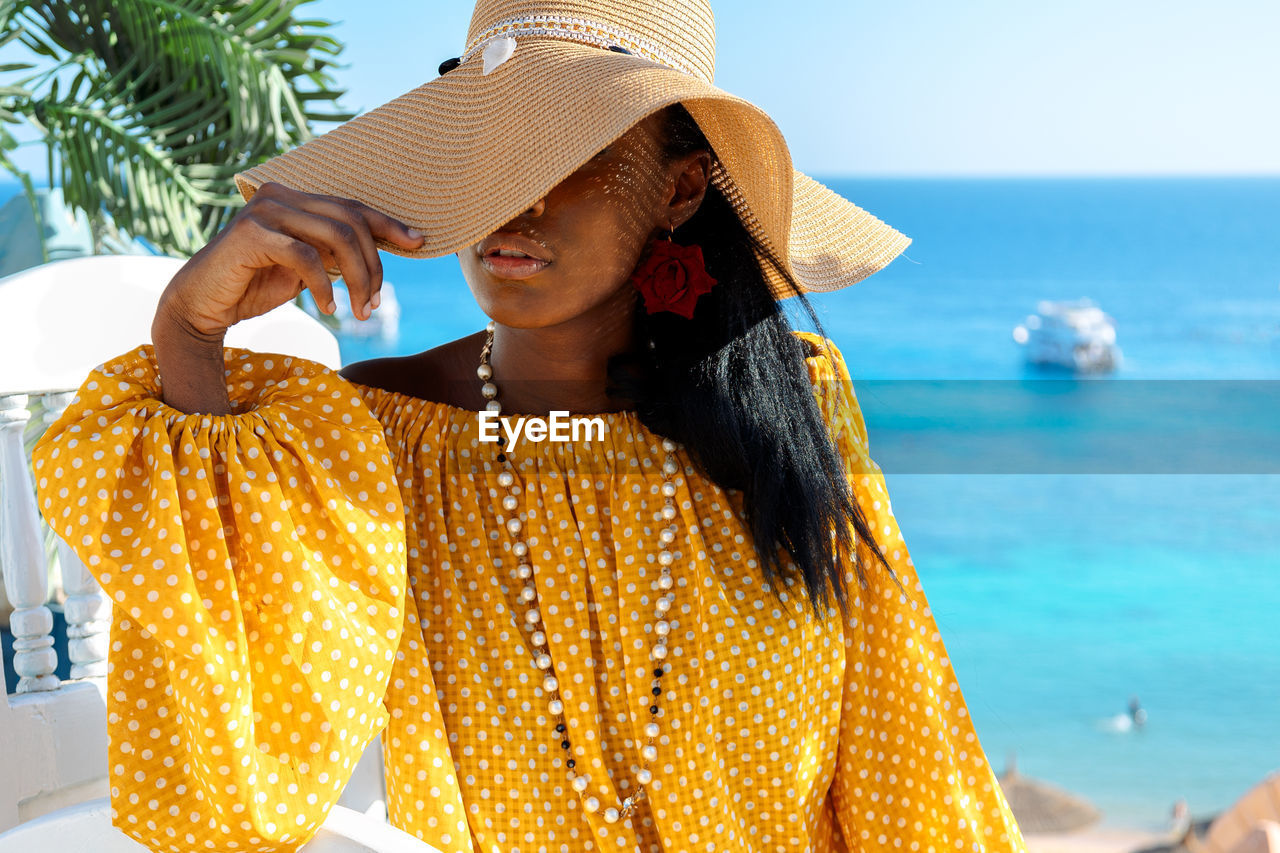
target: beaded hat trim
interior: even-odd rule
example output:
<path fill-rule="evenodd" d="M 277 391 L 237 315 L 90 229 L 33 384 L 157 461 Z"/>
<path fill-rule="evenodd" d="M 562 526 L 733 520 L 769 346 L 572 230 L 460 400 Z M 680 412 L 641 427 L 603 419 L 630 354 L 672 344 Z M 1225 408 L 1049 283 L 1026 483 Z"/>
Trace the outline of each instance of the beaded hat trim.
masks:
<path fill-rule="evenodd" d="M 652 41 L 639 37 L 611 24 L 579 18 L 544 14 L 531 16 L 507 18 L 490 27 L 468 43 L 461 60 L 465 62 L 497 38 L 521 36 L 540 36 L 577 42 L 607 49 L 620 47 L 635 55 L 657 62 L 673 69 L 711 81 L 693 71 L 691 67 Z"/>

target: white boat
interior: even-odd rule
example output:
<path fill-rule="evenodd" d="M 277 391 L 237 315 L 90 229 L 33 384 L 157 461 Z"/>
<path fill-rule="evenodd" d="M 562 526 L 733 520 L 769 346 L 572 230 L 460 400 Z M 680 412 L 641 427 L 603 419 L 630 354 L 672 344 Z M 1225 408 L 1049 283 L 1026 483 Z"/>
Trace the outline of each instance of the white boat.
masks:
<path fill-rule="evenodd" d="M 1025 347 L 1027 362 L 1036 365 L 1055 366 L 1082 373 L 1099 373 L 1115 371 L 1122 365 L 1122 352 L 1117 345 L 1114 320 L 1088 298 L 1071 301 L 1040 300 L 1037 304 L 1037 310 L 1012 330 L 1014 340 Z"/>

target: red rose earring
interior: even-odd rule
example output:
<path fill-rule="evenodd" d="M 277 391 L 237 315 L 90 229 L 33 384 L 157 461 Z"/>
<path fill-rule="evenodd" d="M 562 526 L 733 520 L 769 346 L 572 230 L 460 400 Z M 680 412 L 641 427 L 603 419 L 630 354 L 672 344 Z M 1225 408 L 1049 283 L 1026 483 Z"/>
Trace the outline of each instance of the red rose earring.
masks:
<path fill-rule="evenodd" d="M 709 291 L 717 282 L 707 271 L 701 247 L 696 245 L 684 246 L 673 242 L 674 228 L 667 239 L 654 241 L 647 256 L 637 267 L 631 277 L 632 284 L 643 296 L 647 313 L 652 314 L 662 311 L 668 311 L 692 320 L 698 298 Z"/>

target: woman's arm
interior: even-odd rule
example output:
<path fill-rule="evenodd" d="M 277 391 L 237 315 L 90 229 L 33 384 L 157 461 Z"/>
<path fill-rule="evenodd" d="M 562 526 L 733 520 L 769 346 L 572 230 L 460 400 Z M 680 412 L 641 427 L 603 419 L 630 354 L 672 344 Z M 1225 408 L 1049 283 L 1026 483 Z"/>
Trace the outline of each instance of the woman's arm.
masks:
<path fill-rule="evenodd" d="M 381 238 L 410 249 L 420 245 L 424 235 L 357 201 L 295 191 L 275 183 L 264 184 L 233 220 L 179 270 L 162 294 L 151 329 L 158 368 L 164 378 L 162 396 L 167 405 L 186 413 L 228 414 L 231 410 L 222 377 L 222 348 L 226 331 L 236 322 L 265 313 L 309 289 L 319 309 L 330 314 L 336 309 L 328 269 L 339 270 L 350 291 L 353 315 L 367 320 L 379 302 L 383 270 L 374 239 Z"/>
<path fill-rule="evenodd" d="M 155 352 L 146 346 L 96 369 L 34 451 L 38 496 L 45 518 L 78 552 L 114 603 L 108 685 L 110 785 L 115 825 L 153 850 L 295 850 L 318 830 L 364 748 L 388 720 L 383 700 L 401 633 L 406 583 L 403 510 L 382 430 L 346 381 L 312 361 L 226 350 L 224 390 L 237 415 L 186 414 L 161 401 Z"/>
<path fill-rule="evenodd" d="M 405 577 L 402 508 L 380 428 L 345 381 L 312 362 L 223 349 L 223 338 L 230 325 L 274 308 L 309 288 L 323 310 L 334 311 L 328 269 L 339 269 L 350 287 L 355 316 L 366 318 L 376 304 L 382 273 L 375 236 L 413 249 L 422 237 L 365 205 L 266 184 L 224 230 L 180 269 L 162 295 L 153 324 L 154 348 L 146 346 L 97 368 L 33 453 L 39 498 L 45 517 L 79 554 L 114 602 L 108 667 L 111 793 L 116 825 L 154 850 L 233 849 L 289 850 L 299 846 L 319 827 L 365 745 L 387 721 L 382 700 L 401 627 Z"/>

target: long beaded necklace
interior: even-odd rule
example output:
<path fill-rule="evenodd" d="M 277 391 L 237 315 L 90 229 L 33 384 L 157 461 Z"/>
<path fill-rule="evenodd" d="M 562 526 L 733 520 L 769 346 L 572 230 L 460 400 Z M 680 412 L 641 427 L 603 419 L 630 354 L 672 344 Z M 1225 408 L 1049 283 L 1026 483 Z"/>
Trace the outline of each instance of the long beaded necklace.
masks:
<path fill-rule="evenodd" d="M 652 700 L 648 707 L 648 720 L 644 726 L 645 744 L 641 749 L 642 764 L 631 769 L 639 788 L 620 803 L 602 808 L 600 799 L 588 790 L 592 787 L 589 774 L 577 772 L 564 714 L 565 709 L 549 650 L 547 631 L 543 623 L 527 544 L 522 537 L 523 523 L 518 513 L 520 489 L 506 453 L 499 452 L 498 459 L 504 466 L 498 477 L 499 484 L 511 491 L 502 501 L 503 509 L 513 514 L 504 523 L 514 540 L 511 550 L 517 561 L 516 576 L 522 588 L 518 599 L 529 608 L 523 616 L 533 653 L 533 664 L 542 676 L 543 690 L 551 696 L 548 705 L 565 758 L 570 785 L 580 796 L 583 807 L 587 812 L 601 814 L 606 822 L 613 823 L 630 814 L 646 797 L 646 787 L 653 782 L 652 764 L 657 758 L 659 699 L 663 692 L 661 680 L 666 671 L 667 642 L 671 629 L 668 614 L 674 603 L 674 583 L 670 570 L 675 555 L 669 550 L 676 537 L 674 520 L 678 517 L 675 504 L 676 486 L 671 480 L 680 470 L 674 455 L 679 445 L 665 438 L 661 444 L 666 455 L 662 468 L 664 505 L 660 514 L 664 524 L 659 536 L 661 547 L 658 556 L 659 576 L 655 584 L 657 594 L 650 655 L 653 666 Z M 496 324 L 490 320 L 477 374 L 490 412 L 502 413 L 490 360 Z"/>

